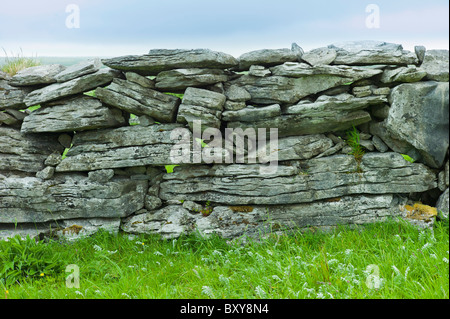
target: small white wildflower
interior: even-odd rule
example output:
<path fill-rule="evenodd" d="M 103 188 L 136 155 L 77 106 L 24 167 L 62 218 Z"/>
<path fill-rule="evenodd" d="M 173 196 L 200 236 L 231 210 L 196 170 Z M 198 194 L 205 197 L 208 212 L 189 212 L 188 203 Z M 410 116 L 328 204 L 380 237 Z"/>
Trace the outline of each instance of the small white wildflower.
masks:
<path fill-rule="evenodd" d="M 134 265 L 130 265 L 127 267 L 131 268 L 134 268 Z"/>
<path fill-rule="evenodd" d="M 147 271 L 147 268 L 143 267 L 140 269 L 143 271 Z"/>
<path fill-rule="evenodd" d="M 159 256 L 163 256 L 163 254 L 161 252 L 157 251 L 156 251 L 152 254 Z"/>
<path fill-rule="evenodd" d="M 214 255 L 222 256 L 222 253 L 220 251 L 216 250 L 215 250 L 211 253 Z"/>
<path fill-rule="evenodd" d="M 82 293 L 81 292 L 77 290 L 76 292 L 75 290 L 75 294 L 82 295 L 84 294 Z"/>
<path fill-rule="evenodd" d="M 95 293 L 100 294 L 102 292 L 99 290 L 95 290 Z"/>
<path fill-rule="evenodd" d="M 203 286 L 202 289 L 202 293 L 213 299 L 215 299 L 215 296 L 213 291 L 211 287 L 207 286 Z"/>
<path fill-rule="evenodd" d="M 430 254 L 430 257 L 434 259 L 437 259 L 437 256 L 434 254 Z"/>
<path fill-rule="evenodd" d="M 354 251 L 350 249 L 346 249 L 345 251 L 345 255 L 348 256 Z"/>
<path fill-rule="evenodd" d="M 394 270 L 397 275 L 401 275 L 401 274 L 398 268 L 394 265 L 392 265 L 392 269 Z"/>
<path fill-rule="evenodd" d="M 174 265 L 172 261 L 171 263 L 170 261 L 169 266 L 173 267 L 173 265 Z"/>
<path fill-rule="evenodd" d="M 224 276 L 222 273 L 219 277 L 219 281 L 223 283 L 224 284 L 228 285 L 229 283 L 229 278 Z"/>
<path fill-rule="evenodd" d="M 426 243 L 421 249 L 421 250 L 425 250 L 432 245 L 430 243 Z"/>
<path fill-rule="evenodd" d="M 278 276 L 277 275 L 273 275 L 272 277 L 274 280 L 281 281 L 281 278 Z"/>
<path fill-rule="evenodd" d="M 199 279 L 200 277 L 200 276 L 196 269 L 192 269 L 192 270 L 196 275 Z"/>
<path fill-rule="evenodd" d="M 315 296 L 319 299 L 323 299 L 326 297 L 321 293 L 319 293 Z"/>
<path fill-rule="evenodd" d="M 106 251 L 111 255 L 117 253 L 117 250 L 113 251 Z"/>
<path fill-rule="evenodd" d="M 265 291 L 263 290 L 261 286 L 257 286 L 255 289 L 255 292 L 257 296 L 263 299 L 265 299 L 267 295 Z"/>
<path fill-rule="evenodd" d="M 96 245 L 93 246 L 94 250 L 99 251 L 103 250 L 102 249 L 100 246 Z"/>
<path fill-rule="evenodd" d="M 404 250 L 407 248 L 405 246 L 401 246 L 401 249 Z"/>
<path fill-rule="evenodd" d="M 140 245 L 144 244 L 143 243 L 139 241 L 136 241 L 135 244 Z"/>
<path fill-rule="evenodd" d="M 334 263 L 338 263 L 338 260 L 336 259 L 331 259 L 328 261 L 328 265 L 333 265 Z"/>
<path fill-rule="evenodd" d="M 268 250 L 267 249 L 267 253 L 272 256 L 273 255 L 272 251 Z"/>
<path fill-rule="evenodd" d="M 444 257 L 443 259 L 443 263 L 444 262 L 448 264 L 449 263 L 449 259 Z"/>
<path fill-rule="evenodd" d="M 121 294 L 121 295 L 131 299 L 131 298 L 128 294 L 124 293 Z"/>

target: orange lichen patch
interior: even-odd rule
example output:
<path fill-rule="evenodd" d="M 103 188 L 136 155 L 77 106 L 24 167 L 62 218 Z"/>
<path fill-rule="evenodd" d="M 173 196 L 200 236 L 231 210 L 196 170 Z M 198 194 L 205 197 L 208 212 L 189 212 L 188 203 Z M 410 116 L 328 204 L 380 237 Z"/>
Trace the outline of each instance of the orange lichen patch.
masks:
<path fill-rule="evenodd" d="M 253 207 L 249 206 L 230 206 L 229 208 L 234 212 L 251 212 L 253 211 Z"/>
<path fill-rule="evenodd" d="M 342 199 L 340 198 L 329 198 L 331 199 L 327 199 L 324 201 L 329 202 L 338 202 Z"/>
<path fill-rule="evenodd" d="M 73 225 L 68 227 L 64 229 L 63 230 L 63 234 L 67 233 L 66 232 L 74 234 L 77 234 L 78 235 L 80 231 L 81 231 L 83 227 L 78 225 Z"/>
<path fill-rule="evenodd" d="M 416 203 L 412 206 L 408 205 L 403 206 L 405 213 L 406 211 L 406 217 L 411 219 L 420 220 L 430 221 L 433 217 L 437 216 L 437 208 L 426 205 L 420 203 Z"/>

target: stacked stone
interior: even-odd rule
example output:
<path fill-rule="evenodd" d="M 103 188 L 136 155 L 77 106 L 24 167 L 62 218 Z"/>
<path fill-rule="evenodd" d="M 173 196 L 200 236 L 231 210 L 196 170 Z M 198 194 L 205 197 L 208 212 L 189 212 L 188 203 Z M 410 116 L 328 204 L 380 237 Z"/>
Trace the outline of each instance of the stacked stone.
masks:
<path fill-rule="evenodd" d="M 417 48 L 414 53 L 403 50 L 401 45 L 379 42 L 352 42 L 337 44 L 305 52 L 295 43 L 290 49 L 262 50 L 246 53 L 237 59 L 227 54 L 208 50 L 152 50 L 146 55 L 87 61 L 67 68 L 59 65 L 38 66 L 24 70 L 12 77 L 0 72 L 0 236 L 5 235 L 44 232 L 50 227 L 61 235 L 91 234 L 99 228 L 134 233 L 157 233 L 168 239 L 190 233 L 197 229 L 207 234 L 215 233 L 228 238 L 244 235 L 258 235 L 269 230 L 313 226 L 325 228 L 343 224 L 362 224 L 401 214 L 400 207 L 419 199 L 424 199 L 448 215 L 448 51 Z M 278 129 L 278 140 L 269 142 L 257 155 L 259 163 L 249 161 L 256 146 L 247 140 L 242 155 L 236 148 L 224 149 L 222 155 L 244 158 L 244 163 L 192 161 L 202 150 L 195 149 L 195 121 L 202 121 L 201 132 L 212 127 L 224 135 L 229 130 Z M 346 141 L 346 132 L 356 127 L 359 132 L 360 142 L 366 153 L 360 160 L 349 154 L 352 150 Z M 187 147 L 184 163 L 173 163 L 172 152 L 174 147 Z M 277 167 L 273 170 L 261 159 L 274 152 Z M 172 173 L 166 173 L 165 165 L 182 164 Z M 174 131 L 184 132 L 183 142 L 173 136 Z M 410 156 L 415 162 L 406 161 L 401 154 Z M 27 108 L 37 105 L 42 107 L 31 112 Z M 94 96 L 83 94 L 95 90 Z"/>

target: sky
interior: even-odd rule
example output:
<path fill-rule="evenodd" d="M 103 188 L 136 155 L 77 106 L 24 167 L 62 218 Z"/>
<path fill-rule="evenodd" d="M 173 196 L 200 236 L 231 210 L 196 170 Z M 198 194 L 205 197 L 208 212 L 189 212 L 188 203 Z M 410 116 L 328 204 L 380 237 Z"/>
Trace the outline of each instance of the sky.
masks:
<path fill-rule="evenodd" d="M 106 57 L 144 54 L 153 49 L 165 48 L 170 49 L 182 48 L 187 49 L 206 48 L 231 54 L 236 57 L 246 52 L 262 49 L 290 48 L 294 41 L 306 51 L 338 42 L 361 40 L 373 40 L 402 44 L 404 49 L 413 51 L 415 45 L 423 45 L 428 49 L 449 49 L 449 2 L 440 0 L 394 0 L 335 0 L 331 1 L 317 0 L 300 1 L 294 0 L 132 0 L 0 0 L 0 56 L 15 55 L 22 50 L 24 56 L 99 56 Z"/>

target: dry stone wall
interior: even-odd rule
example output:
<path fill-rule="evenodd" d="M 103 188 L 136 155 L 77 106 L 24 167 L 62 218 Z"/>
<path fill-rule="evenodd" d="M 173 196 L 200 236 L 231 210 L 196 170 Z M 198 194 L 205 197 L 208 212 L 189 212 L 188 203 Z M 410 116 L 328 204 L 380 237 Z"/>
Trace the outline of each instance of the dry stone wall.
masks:
<path fill-rule="evenodd" d="M 389 216 L 402 215 L 415 221 L 430 222 L 438 212 L 448 215 L 449 161 L 449 52 L 445 50 L 428 50 L 419 46 L 411 53 L 397 44 L 365 41 L 335 44 L 305 52 L 295 43 L 291 48 L 253 51 L 236 58 L 228 54 L 204 49 L 188 50 L 153 50 L 144 55 L 85 61 L 74 66 L 46 65 L 25 69 L 13 76 L 0 72 L 0 238 L 17 234 L 74 236 L 89 235 L 101 228 L 132 233 L 154 233 L 169 239 L 197 231 L 206 234 L 216 233 L 226 238 L 308 227 L 328 228 L 341 224 L 361 224 L 383 220 Z M 178 164 L 171 173 L 168 165 Z"/>

